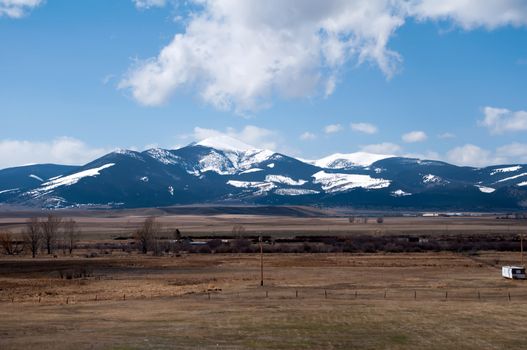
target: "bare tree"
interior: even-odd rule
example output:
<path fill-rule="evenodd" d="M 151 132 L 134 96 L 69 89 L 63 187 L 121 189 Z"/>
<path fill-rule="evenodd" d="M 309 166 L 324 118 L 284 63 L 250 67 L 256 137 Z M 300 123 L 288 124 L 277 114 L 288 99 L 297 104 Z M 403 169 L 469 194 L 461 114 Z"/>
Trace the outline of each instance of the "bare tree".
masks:
<path fill-rule="evenodd" d="M 23 252 L 23 242 L 19 240 L 16 239 L 11 233 L 6 231 L 7 232 L 0 233 L 0 245 L 3 249 L 6 255 L 17 255 Z"/>
<path fill-rule="evenodd" d="M 145 254 L 151 249 L 156 250 L 158 237 L 159 233 L 161 229 L 160 224 L 156 221 L 155 217 L 147 217 L 144 221 L 141 227 L 136 231 L 135 236 L 136 241 L 138 242 L 142 253 Z"/>
<path fill-rule="evenodd" d="M 66 249 L 69 253 L 71 255 L 80 234 L 80 230 L 76 221 L 70 219 L 63 222 L 63 231 L 64 235 L 63 244 L 63 249 Z"/>
<path fill-rule="evenodd" d="M 40 248 L 42 241 L 42 227 L 40 221 L 36 216 L 32 218 L 28 219 L 26 223 L 26 227 L 24 233 L 24 240 L 26 244 L 29 248 L 32 254 L 32 257 L 35 258 Z"/>
<path fill-rule="evenodd" d="M 46 220 L 42 220 L 41 223 L 42 230 L 44 242 L 47 250 L 47 254 L 52 254 L 53 250 L 57 237 L 58 232 L 61 225 L 62 219 L 59 217 L 49 213 Z"/>
<path fill-rule="evenodd" d="M 240 237 L 241 237 L 245 234 L 245 230 L 246 231 L 244 226 L 240 224 L 235 224 L 232 229 L 232 232 L 233 236 Z"/>

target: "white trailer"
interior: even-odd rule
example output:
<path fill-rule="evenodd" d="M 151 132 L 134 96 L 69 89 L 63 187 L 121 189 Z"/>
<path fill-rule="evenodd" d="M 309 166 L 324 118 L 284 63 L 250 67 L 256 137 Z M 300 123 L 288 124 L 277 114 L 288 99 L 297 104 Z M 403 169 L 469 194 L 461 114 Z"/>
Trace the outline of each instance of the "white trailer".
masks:
<path fill-rule="evenodd" d="M 526 279 L 525 267 L 521 266 L 503 266 L 502 269 L 502 275 L 504 278 L 515 279 Z"/>

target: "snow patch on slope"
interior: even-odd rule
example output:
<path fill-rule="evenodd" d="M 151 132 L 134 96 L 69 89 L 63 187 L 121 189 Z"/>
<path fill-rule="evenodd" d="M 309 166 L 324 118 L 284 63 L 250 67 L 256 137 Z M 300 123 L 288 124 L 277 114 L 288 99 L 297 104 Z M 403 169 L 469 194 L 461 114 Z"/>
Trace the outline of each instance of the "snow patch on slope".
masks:
<path fill-rule="evenodd" d="M 449 182 L 436 175 L 431 174 L 427 174 L 422 177 L 422 182 L 425 184 L 440 184 L 449 183 Z"/>
<path fill-rule="evenodd" d="M 373 178 L 368 175 L 333 173 L 327 173 L 323 170 L 312 175 L 315 183 L 321 184 L 323 190 L 329 192 L 335 192 L 344 191 L 355 188 L 376 189 L 386 188 L 390 185 L 391 181 L 380 178 Z"/>
<path fill-rule="evenodd" d="M 266 182 L 271 182 L 285 184 L 295 186 L 300 186 L 306 183 L 308 182 L 305 180 L 299 179 L 301 180 L 295 180 L 289 177 L 280 175 L 267 175 L 265 179 Z"/>
<path fill-rule="evenodd" d="M 19 190 L 19 188 L 13 188 L 15 189 L 10 189 L 2 190 L 1 189 L 0 194 L 12 192 Z"/>
<path fill-rule="evenodd" d="M 412 195 L 412 193 L 409 193 L 404 191 L 400 189 L 397 190 L 392 192 L 391 191 L 391 195 L 395 197 L 399 197 L 408 196 Z"/>
<path fill-rule="evenodd" d="M 506 182 L 507 181 L 516 179 L 520 177 L 527 176 L 527 173 L 523 173 L 513 176 L 502 179 L 497 181 L 496 183 L 502 182 Z"/>
<path fill-rule="evenodd" d="M 393 155 L 389 155 L 375 154 L 364 152 L 356 152 L 347 154 L 337 153 L 333 154 L 315 161 L 310 161 L 310 163 L 319 167 L 326 168 L 335 169 L 339 169 L 348 168 L 356 166 L 368 166 L 380 160 L 392 157 L 394 157 Z"/>
<path fill-rule="evenodd" d="M 147 151 L 146 152 L 149 156 L 153 158 L 166 165 L 170 165 L 177 164 L 180 160 L 181 159 L 170 152 L 170 151 L 158 148 L 154 148 Z"/>
<path fill-rule="evenodd" d="M 493 188 L 479 185 L 475 185 L 481 192 L 490 194 L 491 193 L 492 193 L 496 190 Z"/>
<path fill-rule="evenodd" d="M 234 187 L 241 188 L 253 189 L 257 190 L 257 193 L 260 194 L 267 192 L 277 187 L 276 186 L 275 184 L 271 182 L 249 181 L 244 181 L 230 180 L 226 183 Z"/>
<path fill-rule="evenodd" d="M 516 185 L 518 186 L 527 186 L 527 181 L 523 181 L 525 182 L 521 182 Z"/>
<path fill-rule="evenodd" d="M 522 167 L 518 165 L 516 166 L 507 167 L 495 169 L 490 173 L 490 175 L 494 175 L 498 173 L 513 172 L 517 171 L 523 168 Z"/>
<path fill-rule="evenodd" d="M 41 182 L 44 182 L 44 180 L 40 177 L 36 175 L 32 174 L 30 174 L 29 177 L 33 178 Z"/>
<path fill-rule="evenodd" d="M 99 175 L 102 170 L 106 169 L 115 165 L 115 163 L 109 163 L 99 167 L 86 170 L 63 177 L 50 181 L 43 183 L 38 189 L 28 192 L 31 195 L 40 195 L 48 193 L 52 190 L 62 186 L 70 186 L 77 183 L 77 182 L 86 177 L 91 177 Z"/>
<path fill-rule="evenodd" d="M 264 170 L 260 168 L 252 168 L 241 172 L 240 174 L 245 174 L 257 172 L 262 171 Z"/>

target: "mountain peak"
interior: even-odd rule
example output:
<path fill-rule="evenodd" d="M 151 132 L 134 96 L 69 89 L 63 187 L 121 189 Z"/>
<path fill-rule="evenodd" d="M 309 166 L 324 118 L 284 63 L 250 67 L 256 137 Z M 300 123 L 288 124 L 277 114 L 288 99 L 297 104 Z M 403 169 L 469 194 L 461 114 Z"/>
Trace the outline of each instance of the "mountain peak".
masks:
<path fill-rule="evenodd" d="M 257 148 L 247 144 L 239 140 L 229 136 L 225 135 L 219 135 L 217 136 L 209 137 L 194 144 L 197 145 L 213 148 L 218 150 L 227 151 L 244 152 L 257 149 Z"/>

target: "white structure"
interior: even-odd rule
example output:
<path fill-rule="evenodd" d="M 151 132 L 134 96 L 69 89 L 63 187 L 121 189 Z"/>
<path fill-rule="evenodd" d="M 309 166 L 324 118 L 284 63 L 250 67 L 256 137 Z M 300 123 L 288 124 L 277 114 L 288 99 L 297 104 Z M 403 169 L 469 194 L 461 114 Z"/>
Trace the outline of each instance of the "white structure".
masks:
<path fill-rule="evenodd" d="M 506 278 L 513 279 L 525 279 L 526 277 L 525 271 L 525 267 L 515 266 L 503 266 L 502 269 L 502 276 Z"/>

